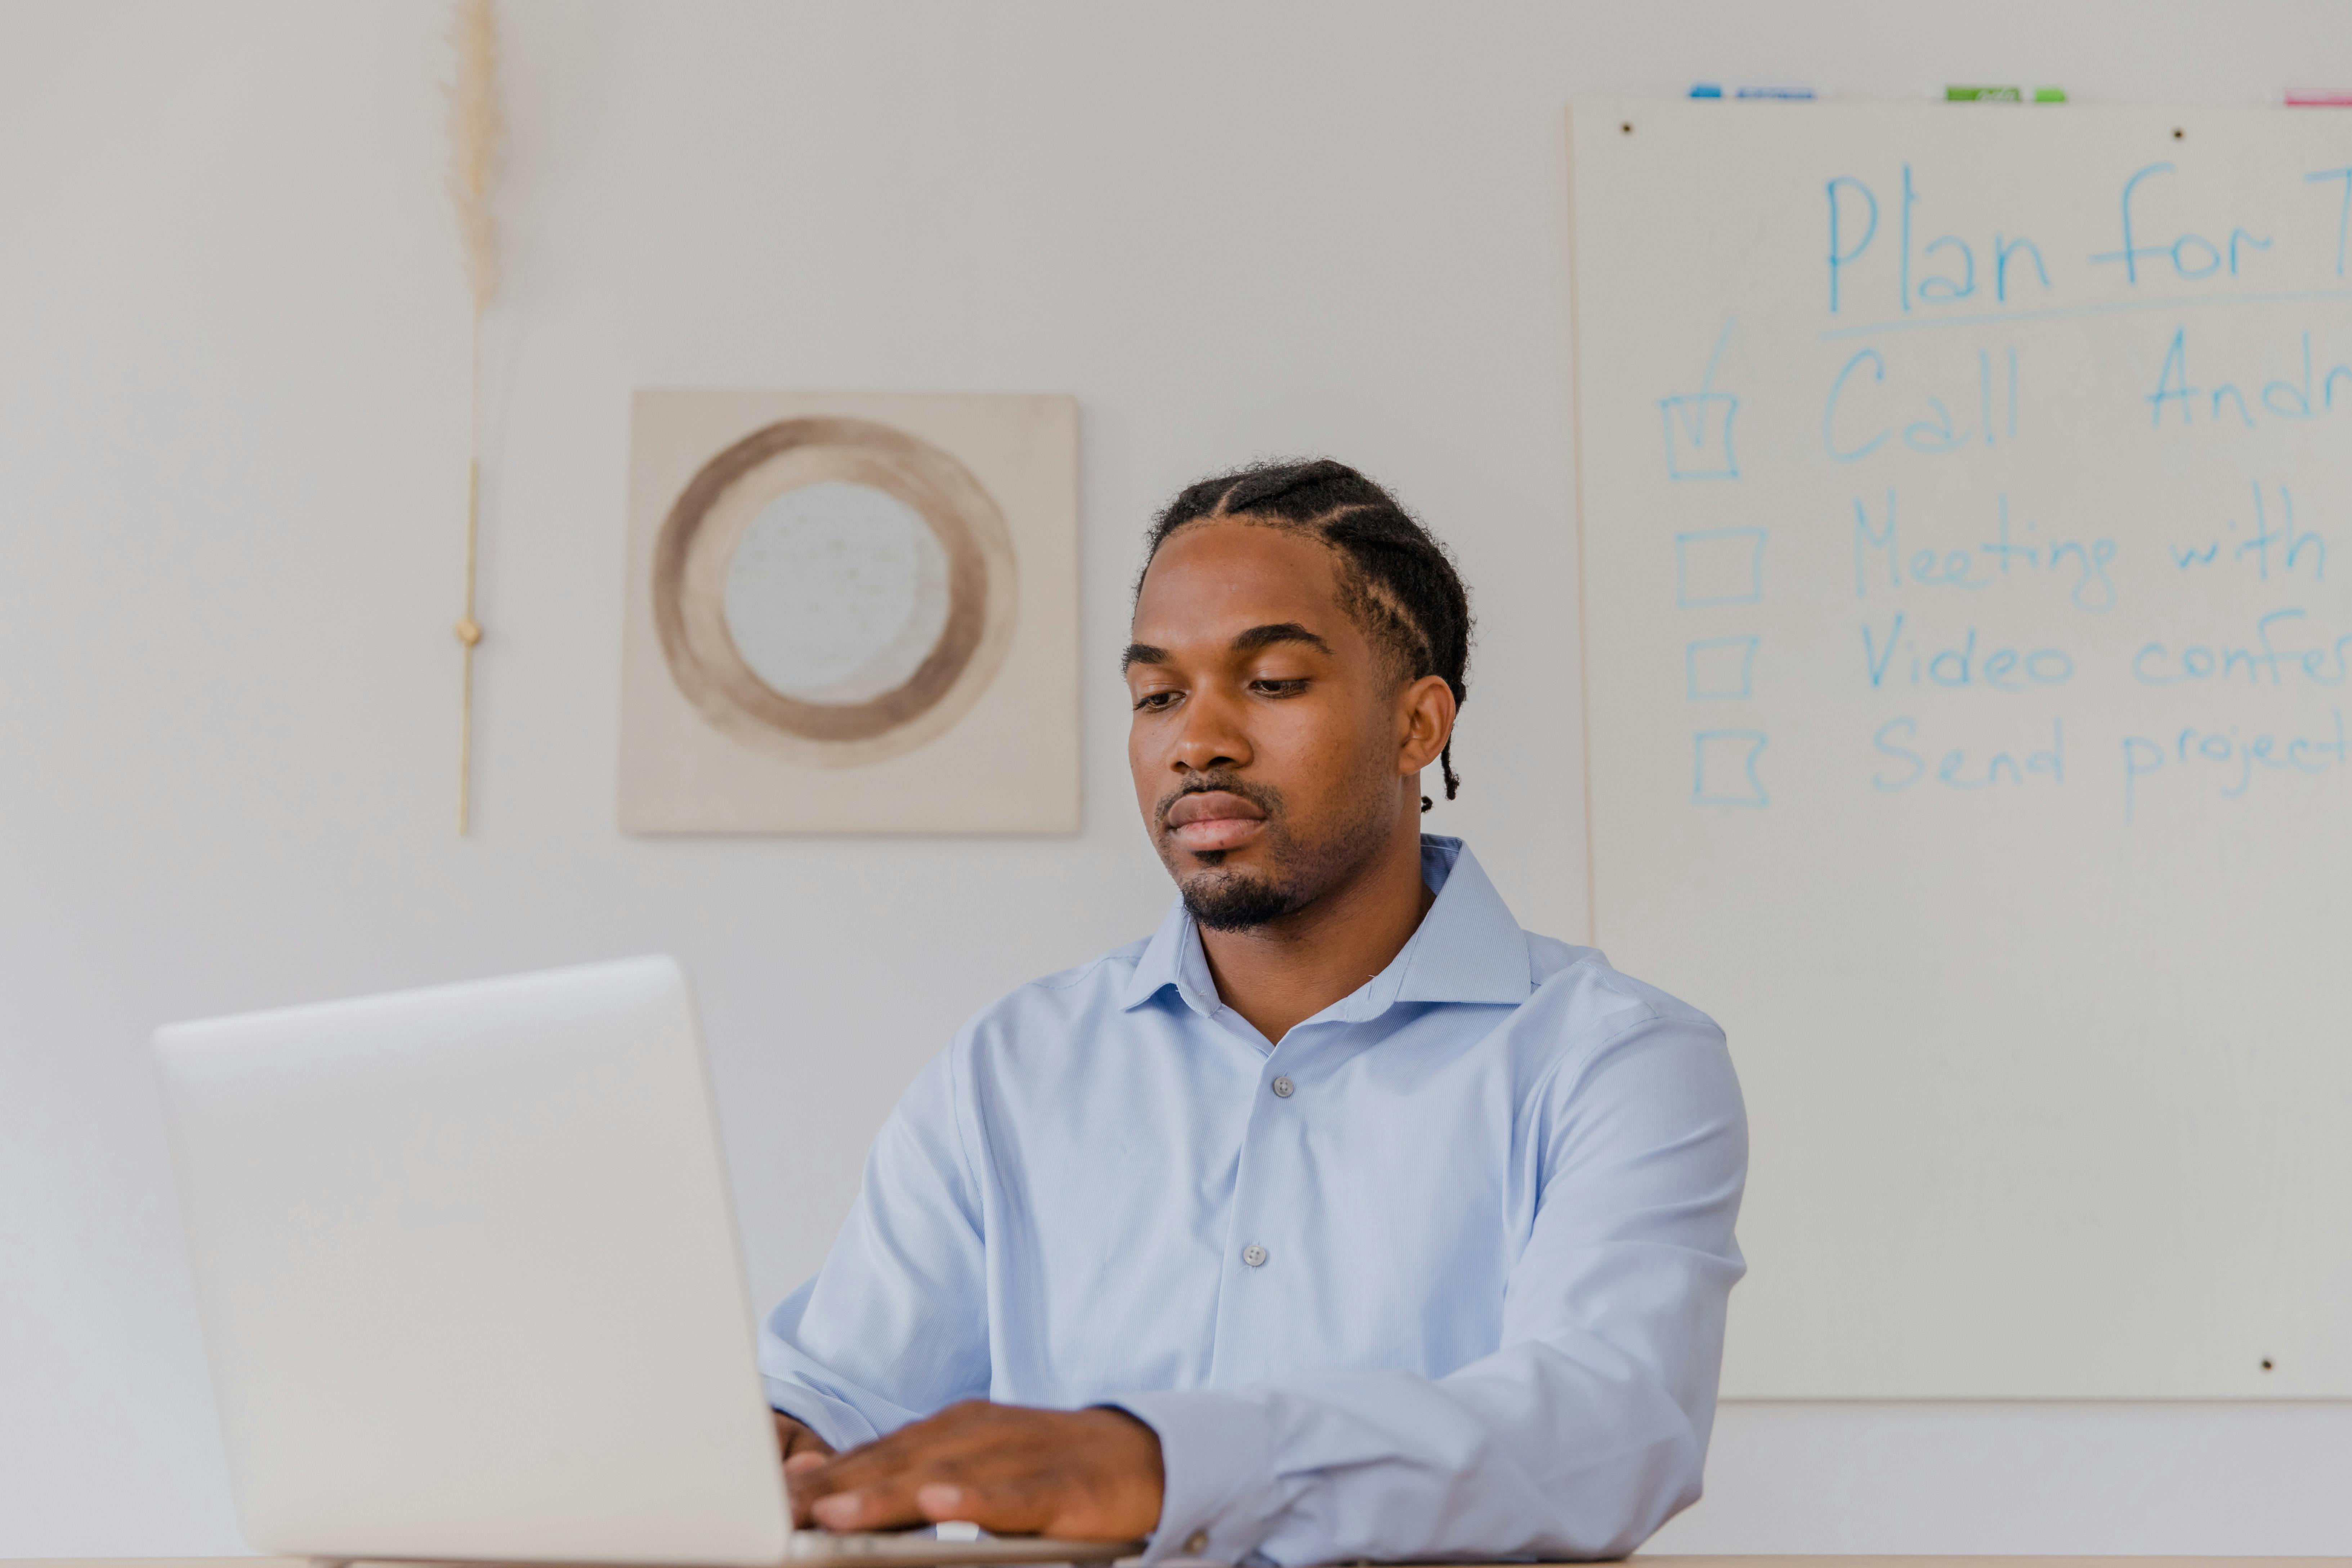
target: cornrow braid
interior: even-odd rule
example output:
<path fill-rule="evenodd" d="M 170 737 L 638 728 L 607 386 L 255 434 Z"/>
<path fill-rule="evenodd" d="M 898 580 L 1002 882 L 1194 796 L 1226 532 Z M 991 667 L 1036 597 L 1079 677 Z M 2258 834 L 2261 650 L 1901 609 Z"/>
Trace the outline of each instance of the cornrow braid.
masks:
<path fill-rule="evenodd" d="M 1466 701 L 1466 669 L 1474 623 L 1465 589 L 1445 548 L 1381 487 L 1355 469 L 1329 459 L 1259 463 L 1189 485 L 1158 515 L 1147 535 L 1144 571 L 1170 535 L 1190 522 L 1218 518 L 1250 518 L 1314 534 L 1339 554 L 1342 605 L 1394 659 L 1411 680 L 1434 674 L 1444 678 L 1458 707 Z M 1451 761 L 1451 737 L 1440 756 L 1446 799 L 1455 798 L 1460 784 Z"/>

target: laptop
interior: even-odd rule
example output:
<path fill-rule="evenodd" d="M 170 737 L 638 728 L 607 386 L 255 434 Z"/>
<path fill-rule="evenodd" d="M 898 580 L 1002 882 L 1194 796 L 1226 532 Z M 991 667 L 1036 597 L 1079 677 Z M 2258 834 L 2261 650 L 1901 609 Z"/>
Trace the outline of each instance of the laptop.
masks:
<path fill-rule="evenodd" d="M 203 1323 L 242 1530 L 259 1552 L 328 1560 L 757 1565 L 888 1561 L 909 1564 L 1101 1561 L 1136 1553 L 1142 1544 L 982 1537 L 969 1526 L 864 1536 L 793 1528 L 686 976 L 673 959 L 650 957 L 163 1027 L 153 1039 Z"/>

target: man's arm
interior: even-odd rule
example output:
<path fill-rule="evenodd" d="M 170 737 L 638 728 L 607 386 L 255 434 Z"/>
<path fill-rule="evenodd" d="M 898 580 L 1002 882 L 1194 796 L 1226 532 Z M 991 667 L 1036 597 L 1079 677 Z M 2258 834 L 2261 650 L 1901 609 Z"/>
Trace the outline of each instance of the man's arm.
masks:
<path fill-rule="evenodd" d="M 963 1153 L 965 1143 L 948 1057 L 943 1054 L 920 1072 L 887 1121 L 869 1154 L 859 1194 L 821 1273 L 780 1303 L 761 1327 L 760 1362 L 771 1405 L 810 1433 L 826 1453 L 866 1444 L 926 1413 L 988 1392 L 990 1374 L 980 1201 Z M 780 1429 L 789 1458 L 804 1450 Z"/>
<path fill-rule="evenodd" d="M 962 1125 L 949 1053 L 933 1061 L 910 1087 L 875 1141 L 856 1202 L 821 1273 L 780 1304 L 762 1327 L 761 1358 L 797 1523 L 845 1531 L 880 1529 L 933 1520 L 982 1520 L 994 1531 L 1128 1541 L 1149 1535 L 1160 1510 L 1159 1439 L 1146 1424 L 1118 1410 L 1045 1411 L 982 1403 L 990 1383 L 981 1203 L 965 1152 L 978 1130 Z"/>

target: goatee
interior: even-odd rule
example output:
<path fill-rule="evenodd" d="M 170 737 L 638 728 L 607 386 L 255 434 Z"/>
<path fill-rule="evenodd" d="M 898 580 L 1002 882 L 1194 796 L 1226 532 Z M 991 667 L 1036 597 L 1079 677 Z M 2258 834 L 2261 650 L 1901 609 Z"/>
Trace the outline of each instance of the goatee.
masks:
<path fill-rule="evenodd" d="M 1180 887 L 1185 909 L 1200 927 L 1215 931 L 1239 931 L 1263 926 L 1295 911 L 1304 902 L 1294 890 L 1264 878 L 1233 875 L 1221 877 L 1213 873 L 1196 877 Z"/>

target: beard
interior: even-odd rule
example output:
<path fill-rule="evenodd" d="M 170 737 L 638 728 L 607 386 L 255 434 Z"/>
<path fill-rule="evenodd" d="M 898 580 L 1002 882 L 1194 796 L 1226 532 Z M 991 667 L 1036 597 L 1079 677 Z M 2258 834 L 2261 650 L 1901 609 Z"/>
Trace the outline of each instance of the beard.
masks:
<path fill-rule="evenodd" d="M 1396 808 L 1392 778 L 1369 776 L 1331 833 L 1305 844 L 1291 832 L 1283 796 L 1276 789 L 1227 773 L 1201 774 L 1159 802 L 1154 815 L 1161 826 L 1160 853 L 1189 913 L 1201 928 L 1223 931 L 1261 928 L 1303 910 L 1346 879 L 1377 853 L 1392 826 Z M 1213 791 L 1234 794 L 1265 812 L 1265 870 L 1246 870 L 1224 867 L 1225 850 L 1192 854 L 1199 868 L 1188 873 L 1179 870 L 1179 857 L 1185 854 L 1165 839 L 1167 812 L 1181 795 Z"/>
<path fill-rule="evenodd" d="M 1289 914 L 1307 901 L 1294 886 L 1265 877 L 1235 872 L 1219 875 L 1213 868 L 1180 882 L 1180 893 L 1186 909 L 1200 927 L 1220 931 L 1245 930 L 1264 926 Z"/>

